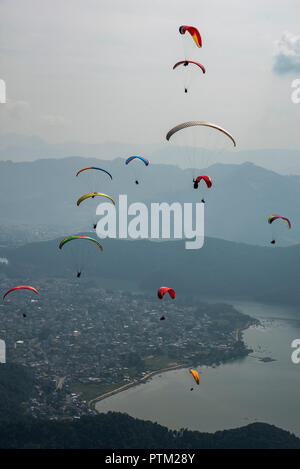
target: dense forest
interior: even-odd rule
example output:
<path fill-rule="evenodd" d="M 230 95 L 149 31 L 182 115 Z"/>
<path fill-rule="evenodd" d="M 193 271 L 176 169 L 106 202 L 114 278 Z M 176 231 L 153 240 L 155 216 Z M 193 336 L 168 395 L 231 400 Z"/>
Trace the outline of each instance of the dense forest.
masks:
<path fill-rule="evenodd" d="M 25 413 L 24 407 L 22 403 L 34 395 L 34 377 L 32 371 L 28 368 L 20 365 L 7 363 L 8 364 L 0 364 L 0 421 L 3 422 L 13 421 L 22 417 Z"/>
<path fill-rule="evenodd" d="M 53 420 L 47 420 L 35 419 L 26 415 L 23 403 L 33 397 L 35 392 L 35 385 L 34 378 L 30 369 L 14 364 L 0 365 L 0 449 L 11 448 L 63 448 L 134 449 L 191 449 L 214 448 L 295 448 L 300 449 L 300 439 L 288 432 L 271 425 L 260 423 L 255 423 L 244 427 L 231 430 L 219 431 L 213 434 L 184 429 L 178 430 L 172 430 L 153 422 L 140 420 L 123 413 L 110 412 L 93 416 L 85 416 L 79 419 Z"/>
<path fill-rule="evenodd" d="M 213 434 L 186 430 L 173 431 L 156 423 L 140 420 L 121 413 L 110 412 L 96 416 L 83 417 L 79 420 L 61 421 L 26 420 L 8 424 L 0 423 L 0 448 L 17 448 L 80 449 L 198 449 L 245 448 L 252 449 L 256 448 L 275 449 L 281 448 L 300 449 L 300 440 L 289 432 L 279 429 L 274 426 L 262 423 L 256 423 L 240 428 L 232 430 L 219 431 Z"/>

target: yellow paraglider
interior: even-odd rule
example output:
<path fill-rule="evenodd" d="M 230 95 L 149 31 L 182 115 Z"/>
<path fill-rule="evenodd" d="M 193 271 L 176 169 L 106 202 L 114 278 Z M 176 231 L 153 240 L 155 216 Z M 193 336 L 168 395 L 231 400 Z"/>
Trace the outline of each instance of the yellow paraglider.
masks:
<path fill-rule="evenodd" d="M 194 379 L 199 386 L 200 380 L 199 375 L 197 371 L 193 369 L 190 369 L 189 371 L 192 375 L 194 378 Z"/>
<path fill-rule="evenodd" d="M 107 198 L 111 200 L 114 205 L 115 205 L 115 201 L 109 196 L 103 193 L 97 192 L 90 192 L 92 193 L 88 193 L 80 197 L 77 201 L 77 206 L 78 206 L 85 200 L 89 198 L 94 198 L 96 196 L 102 196 Z"/>

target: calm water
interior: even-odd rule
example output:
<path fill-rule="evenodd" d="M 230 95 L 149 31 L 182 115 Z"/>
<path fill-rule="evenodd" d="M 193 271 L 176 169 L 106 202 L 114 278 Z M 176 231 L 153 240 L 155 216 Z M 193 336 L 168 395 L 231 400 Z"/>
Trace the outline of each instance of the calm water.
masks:
<path fill-rule="evenodd" d="M 99 402 L 96 407 L 99 412 L 116 411 L 125 412 L 134 417 L 153 421 L 173 429 L 184 428 L 209 432 L 241 426 L 256 421 L 266 422 L 288 430 L 300 436 L 300 364 L 296 365 L 291 362 L 291 342 L 300 336 L 300 311 L 255 303 L 233 302 L 237 309 L 260 320 L 263 326 L 249 328 L 244 334 L 245 343 L 255 351 L 247 358 L 215 368 L 207 367 L 197 367 L 200 373 L 200 386 L 194 386 L 194 392 L 189 391 L 192 384 L 191 376 L 186 369 L 175 370 L 157 375 L 147 382 Z M 275 361 L 264 363 L 258 359 L 271 356 Z"/>

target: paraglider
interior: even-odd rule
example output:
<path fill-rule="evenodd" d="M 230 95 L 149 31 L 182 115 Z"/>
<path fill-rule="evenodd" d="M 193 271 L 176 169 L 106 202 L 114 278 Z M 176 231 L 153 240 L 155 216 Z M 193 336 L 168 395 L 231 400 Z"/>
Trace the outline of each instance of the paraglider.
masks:
<path fill-rule="evenodd" d="M 79 170 L 76 174 L 76 176 L 77 176 L 84 171 L 89 170 L 98 170 L 103 172 L 107 174 L 111 179 L 111 180 L 113 179 L 111 174 L 106 170 L 105 169 L 92 166 L 88 167 L 86 167 Z"/>
<path fill-rule="evenodd" d="M 103 193 L 97 192 L 90 192 L 80 197 L 77 201 L 77 206 L 78 206 L 85 200 L 89 199 L 89 198 L 93 199 L 96 197 L 104 197 L 108 199 L 115 205 L 115 201 L 109 196 Z M 97 225 L 97 224 L 93 218 L 92 226 L 93 224 L 93 229 L 96 229 Z"/>
<path fill-rule="evenodd" d="M 33 292 L 37 294 L 39 293 L 38 290 L 31 286 L 27 286 L 19 285 L 21 286 L 17 286 L 13 288 L 12 288 L 6 292 L 3 296 L 3 301 L 7 295 L 12 292 L 16 290 L 24 289 L 33 291 Z"/>
<path fill-rule="evenodd" d="M 109 196 L 103 193 L 97 192 L 90 192 L 92 193 L 88 193 L 80 197 L 77 201 L 77 206 L 78 206 L 85 200 L 89 198 L 93 198 L 97 196 L 100 196 L 105 197 L 112 201 L 112 202 L 115 206 L 115 201 Z"/>
<path fill-rule="evenodd" d="M 279 215 L 273 215 L 268 218 L 268 223 L 271 224 L 276 220 L 278 219 L 282 219 L 286 224 L 289 229 L 291 228 L 291 224 L 289 219 Z"/>
<path fill-rule="evenodd" d="M 83 201 L 92 198 L 90 199 L 94 199 L 96 197 L 104 197 L 108 199 L 115 205 L 115 201 L 109 196 L 106 194 L 98 192 L 92 192 L 85 194 L 78 199 L 77 202 L 77 206 L 79 206 Z M 96 229 L 97 225 L 93 216 L 92 221 L 93 229 Z"/>
<path fill-rule="evenodd" d="M 19 285 L 21 286 L 17 286 L 10 289 L 3 295 L 3 301 L 7 295 L 14 291 L 19 290 L 28 290 L 32 291 L 36 294 L 40 293 L 38 291 L 38 290 L 31 286 L 27 285 Z M 26 316 L 26 315 L 24 312 L 23 315 L 24 319 Z"/>
<path fill-rule="evenodd" d="M 125 162 L 126 166 L 127 165 L 132 161 L 135 159 L 138 159 L 142 161 L 147 166 L 149 165 L 149 161 L 146 157 L 140 156 L 132 156 L 128 158 L 127 158 Z"/>
<path fill-rule="evenodd" d="M 173 67 L 173 70 L 175 70 L 178 66 L 183 65 L 185 67 L 186 67 L 190 64 L 193 64 L 197 66 L 202 70 L 203 74 L 207 73 L 206 72 L 205 67 L 200 63 L 195 61 L 189 60 L 178 61 Z"/>
<path fill-rule="evenodd" d="M 172 299 L 175 299 L 175 293 L 174 289 L 167 287 L 160 287 L 157 293 L 159 299 L 163 299 L 163 298 L 166 293 L 170 293 L 169 294 Z M 165 316 L 161 316 L 160 320 L 165 320 Z"/>
<path fill-rule="evenodd" d="M 268 218 L 268 222 L 270 225 L 275 221 L 279 219 L 283 220 L 288 228 L 291 229 L 291 223 L 289 219 L 280 215 L 273 215 Z M 276 242 L 276 241 L 273 235 L 273 238 L 270 243 L 274 245 Z"/>
<path fill-rule="evenodd" d="M 200 382 L 200 380 L 199 375 L 197 371 L 193 369 L 190 369 L 189 372 L 193 377 L 194 379 L 197 384 L 198 386 Z M 194 388 L 191 388 L 191 392 L 193 389 Z"/>
<path fill-rule="evenodd" d="M 206 72 L 205 67 L 199 62 L 194 61 L 190 60 L 183 60 L 178 62 L 173 66 L 173 70 L 174 70 L 178 68 L 178 66 L 180 70 L 182 65 L 186 69 L 183 71 L 182 69 L 181 73 L 183 78 L 184 86 L 185 93 L 187 93 L 192 79 L 192 72 L 190 69 L 189 64 L 192 64 L 192 68 L 197 68 L 202 70 L 203 74 L 207 73 Z"/>
<path fill-rule="evenodd" d="M 183 39 L 184 53 L 185 60 L 178 61 L 173 67 L 174 71 L 177 67 L 181 68 L 181 65 L 187 70 L 181 73 L 184 79 L 184 90 L 187 94 L 192 77 L 192 73 L 188 73 L 191 71 L 186 71 L 191 68 L 187 66 L 190 64 L 192 65 L 192 69 L 195 68 L 200 68 L 204 74 L 206 71 L 203 65 L 199 62 L 193 60 L 189 60 L 188 57 L 191 54 L 187 52 L 188 43 L 192 44 L 189 39 Z M 202 39 L 198 29 L 193 26 L 181 25 L 178 30 L 183 37 L 187 31 L 191 37 L 198 48 L 202 48 Z M 191 46 L 194 48 L 194 45 Z"/>
<path fill-rule="evenodd" d="M 99 183 L 104 184 L 103 189 L 106 193 L 105 185 L 109 183 L 108 180 L 112 181 L 113 178 L 111 173 L 105 169 L 101 167 L 92 166 L 88 166 L 78 170 L 75 176 L 79 179 L 82 189 L 83 193 L 99 192 Z"/>
<path fill-rule="evenodd" d="M 132 156 L 128 158 L 127 158 L 125 162 L 126 166 L 127 165 L 131 162 L 136 159 L 141 161 L 147 166 L 149 165 L 149 161 L 146 157 L 142 156 Z M 139 181 L 136 176 L 135 179 L 135 184 L 139 185 Z"/>
<path fill-rule="evenodd" d="M 195 178 L 197 179 L 192 181 L 195 183 L 195 182 L 199 184 L 202 179 L 206 184 L 208 188 L 211 188 L 212 186 L 212 181 L 210 177 L 206 175 L 202 175 Z"/>
<path fill-rule="evenodd" d="M 192 26 L 185 25 L 181 25 L 179 28 L 179 31 L 181 35 L 183 35 L 187 32 L 191 35 L 197 47 L 201 48 L 202 46 L 202 39 L 200 34 L 197 28 Z"/>
<path fill-rule="evenodd" d="M 199 173 L 197 168 L 206 168 L 219 159 L 222 152 L 231 150 L 232 146 L 236 148 L 236 142 L 232 134 L 219 125 L 206 121 L 190 121 L 184 122 L 170 129 L 166 135 L 166 140 L 172 144 L 174 149 L 174 157 L 177 153 L 177 159 L 185 157 L 184 165 L 189 169 L 189 173 L 194 184 L 196 190 L 198 186 L 196 179 Z"/>
<path fill-rule="evenodd" d="M 97 240 L 88 236 L 82 235 L 75 235 L 64 238 L 59 245 L 59 249 L 63 249 L 61 248 L 67 243 L 75 239 L 85 240 L 90 241 L 94 243 L 99 247 L 102 252 L 103 250 L 103 248 Z"/>
<path fill-rule="evenodd" d="M 195 179 L 193 179 L 194 186 L 193 184 L 194 189 L 197 189 L 199 184 L 201 180 L 204 180 L 208 189 L 212 187 L 212 181 L 210 177 L 206 175 L 200 175 L 202 176 L 199 176 Z M 203 203 L 205 203 L 205 201 L 203 197 L 201 201 Z"/>
<path fill-rule="evenodd" d="M 84 246 L 80 247 L 76 245 L 75 247 L 71 246 L 71 249 L 69 253 L 71 256 L 72 263 L 75 264 L 77 278 L 81 278 L 83 264 L 85 259 L 84 251 L 83 248 L 86 247 L 87 249 L 90 244 L 90 243 L 94 244 L 103 252 L 103 246 L 95 239 L 91 237 L 84 235 L 73 235 L 65 238 L 61 241 L 59 245 L 59 249 L 62 249 L 66 245 L 74 240 L 78 240 L 85 241 Z M 88 254 L 87 250 L 85 252 L 86 256 Z"/>
<path fill-rule="evenodd" d="M 157 294 L 159 299 L 163 299 L 164 295 L 168 292 L 169 294 L 172 299 L 175 299 L 175 293 L 174 289 L 167 287 L 160 287 Z"/>
<path fill-rule="evenodd" d="M 174 127 L 168 132 L 166 136 L 166 140 L 169 141 L 172 136 L 176 133 L 180 131 L 189 127 L 198 126 L 203 126 L 212 128 L 217 130 L 228 136 L 233 143 L 236 147 L 236 143 L 234 138 L 228 131 L 221 127 L 215 124 L 209 122 L 203 121 L 189 121 L 178 125 Z"/>
<path fill-rule="evenodd" d="M 199 386 L 200 380 L 199 375 L 197 371 L 193 369 L 190 369 L 189 371 L 192 375 L 194 378 L 194 379 Z"/>

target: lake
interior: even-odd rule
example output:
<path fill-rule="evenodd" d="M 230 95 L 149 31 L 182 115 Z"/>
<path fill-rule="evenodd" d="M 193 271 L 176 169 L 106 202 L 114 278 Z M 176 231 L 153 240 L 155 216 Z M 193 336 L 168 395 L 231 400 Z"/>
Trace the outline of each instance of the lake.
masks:
<path fill-rule="evenodd" d="M 244 332 L 244 342 L 254 351 L 246 358 L 214 368 L 204 366 L 196 368 L 200 374 L 200 386 L 195 386 L 187 369 L 174 370 L 156 375 L 147 382 L 96 403 L 97 412 L 117 411 L 123 412 L 140 419 L 153 421 L 173 429 L 186 428 L 206 432 L 210 432 L 243 426 L 256 421 L 268 423 L 290 431 L 300 437 L 300 365 L 293 364 L 291 360 L 292 349 L 291 342 L 295 339 L 300 339 L 300 313 L 295 309 L 248 302 L 230 302 L 240 311 L 260 320 L 262 326 L 252 326 Z M 264 362 L 259 360 L 268 357 L 275 361 Z M 189 391 L 192 385 L 195 391 Z M 197 364 L 190 363 L 193 368 Z"/>

